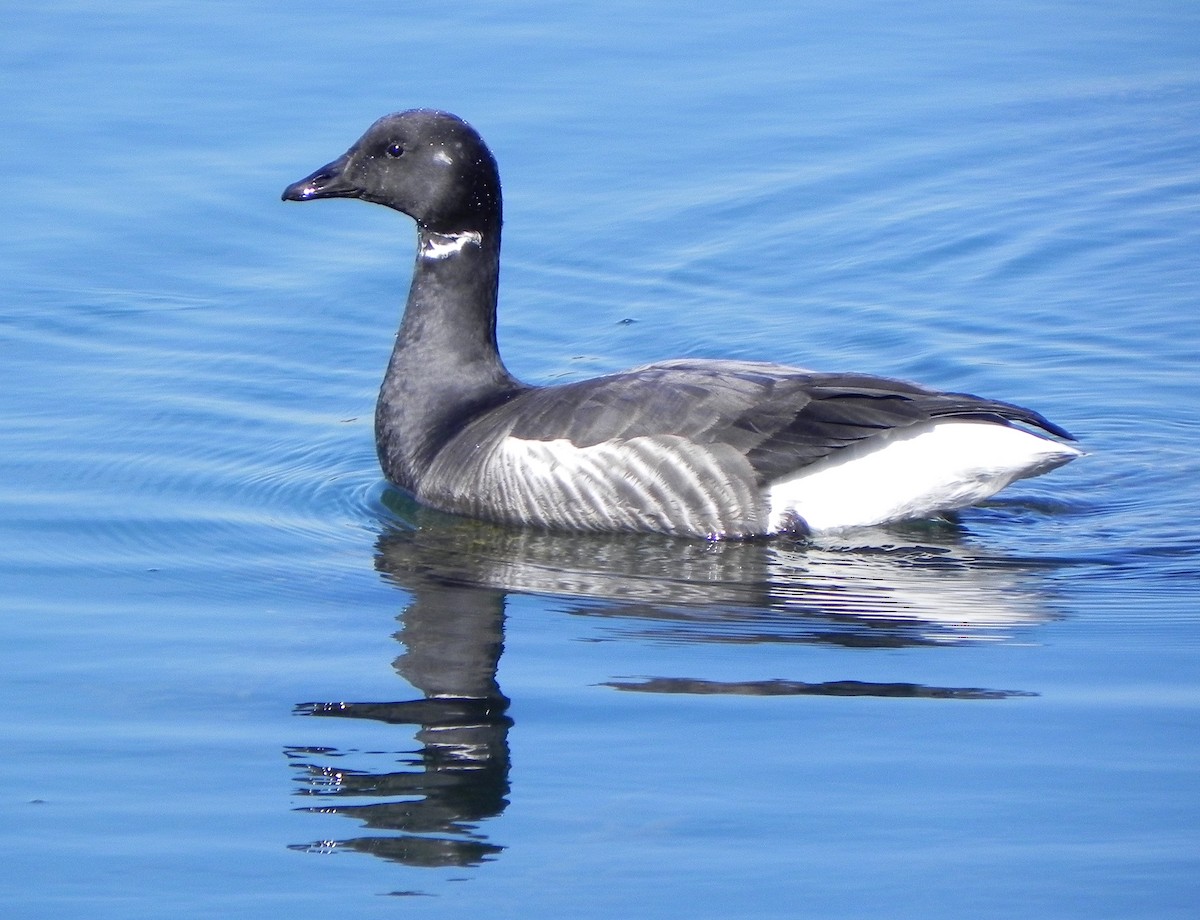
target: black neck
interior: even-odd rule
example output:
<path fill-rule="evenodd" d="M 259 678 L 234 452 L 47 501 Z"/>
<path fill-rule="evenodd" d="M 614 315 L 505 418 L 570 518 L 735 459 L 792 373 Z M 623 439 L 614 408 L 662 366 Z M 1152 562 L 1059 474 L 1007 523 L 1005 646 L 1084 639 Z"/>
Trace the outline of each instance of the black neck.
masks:
<path fill-rule="evenodd" d="M 489 231 L 441 234 L 419 228 L 418 252 L 406 309 L 381 390 L 376 413 L 376 441 L 383 470 L 390 480 L 413 491 L 436 451 L 475 414 L 508 398 L 522 387 L 505 369 L 497 349 L 496 316 L 499 267 L 500 234 L 498 225 Z"/>

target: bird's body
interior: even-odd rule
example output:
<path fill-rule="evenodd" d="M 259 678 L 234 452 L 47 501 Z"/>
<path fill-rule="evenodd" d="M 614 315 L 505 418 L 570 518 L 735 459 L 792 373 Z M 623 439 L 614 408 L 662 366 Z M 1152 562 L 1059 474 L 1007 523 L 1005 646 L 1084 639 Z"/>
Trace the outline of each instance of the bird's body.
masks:
<path fill-rule="evenodd" d="M 285 190 L 286 200 L 353 196 L 399 209 L 418 222 L 418 251 L 408 303 L 377 404 L 375 440 L 386 478 L 432 507 L 501 522 L 570 530 L 644 531 L 719 538 L 825 531 L 928 516 L 982 501 L 1016 479 L 1039 475 L 1080 455 L 1065 431 L 1034 412 L 1014 405 L 863 374 L 820 373 L 776 364 L 735 361 L 676 360 L 559 386 L 531 387 L 511 377 L 499 357 L 495 333 L 501 216 L 500 184 L 493 157 L 475 131 L 453 115 L 416 109 L 381 119 L 342 157 Z"/>

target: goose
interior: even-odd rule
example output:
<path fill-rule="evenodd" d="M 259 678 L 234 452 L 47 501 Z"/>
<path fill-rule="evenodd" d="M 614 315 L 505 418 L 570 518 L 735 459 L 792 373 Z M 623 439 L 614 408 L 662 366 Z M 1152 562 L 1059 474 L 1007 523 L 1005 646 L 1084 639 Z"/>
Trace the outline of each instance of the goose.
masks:
<path fill-rule="evenodd" d="M 502 523 L 569 531 L 654 532 L 713 540 L 812 535 L 940 515 L 984 501 L 1016 480 L 1041 475 L 1081 455 L 1069 433 L 1032 409 L 868 374 L 819 372 L 775 363 L 683 358 L 560 385 L 538 386 L 519 381 L 506 369 L 497 347 L 496 320 L 503 201 L 496 159 L 478 133 L 458 116 L 427 108 L 382 116 L 341 156 L 283 190 L 283 201 L 353 197 L 401 211 L 417 223 L 417 251 L 406 307 L 379 393 L 375 416 L 376 448 L 385 478 L 427 507 Z"/>

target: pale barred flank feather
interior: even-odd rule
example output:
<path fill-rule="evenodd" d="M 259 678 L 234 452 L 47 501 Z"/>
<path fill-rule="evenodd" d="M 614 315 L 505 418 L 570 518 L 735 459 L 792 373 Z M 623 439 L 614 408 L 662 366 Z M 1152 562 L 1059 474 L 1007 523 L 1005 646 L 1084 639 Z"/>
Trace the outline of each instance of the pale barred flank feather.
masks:
<path fill-rule="evenodd" d="M 503 521 L 517 521 L 564 529 L 582 530 L 663 532 L 714 537 L 745 536 L 763 532 L 766 506 L 756 487 L 751 486 L 746 461 L 728 445 L 699 446 L 679 436 L 639 437 L 579 447 L 564 439 L 537 441 L 507 436 L 494 445 L 486 444 L 464 456 L 448 449 L 434 462 L 417 497 L 442 509 Z"/>

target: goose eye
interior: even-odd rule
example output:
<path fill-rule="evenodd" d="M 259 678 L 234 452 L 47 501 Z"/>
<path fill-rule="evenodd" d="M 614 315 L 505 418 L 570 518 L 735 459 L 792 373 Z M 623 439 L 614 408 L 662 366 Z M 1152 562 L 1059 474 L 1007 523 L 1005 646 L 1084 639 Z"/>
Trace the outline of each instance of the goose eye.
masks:
<path fill-rule="evenodd" d="M 400 158 L 404 153 L 404 149 L 402 145 L 398 143 L 392 143 L 385 150 L 386 155 L 391 158 Z"/>

